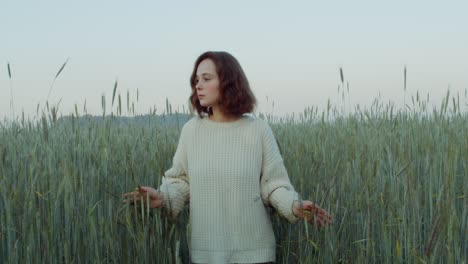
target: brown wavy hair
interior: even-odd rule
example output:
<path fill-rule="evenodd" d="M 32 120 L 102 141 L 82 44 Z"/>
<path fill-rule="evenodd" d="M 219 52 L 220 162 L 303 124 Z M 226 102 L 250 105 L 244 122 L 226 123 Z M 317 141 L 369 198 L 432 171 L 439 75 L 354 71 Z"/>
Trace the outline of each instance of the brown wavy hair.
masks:
<path fill-rule="evenodd" d="M 219 80 L 220 99 L 219 102 L 220 110 L 227 115 L 240 116 L 246 113 L 252 112 L 256 106 L 257 102 L 255 97 L 250 88 L 250 86 L 245 74 L 236 58 L 224 51 L 207 51 L 199 56 L 195 62 L 193 71 L 190 78 L 190 82 L 192 93 L 189 100 L 190 100 L 193 111 L 194 108 L 202 119 L 202 113 L 213 114 L 211 109 L 207 107 L 201 106 L 196 90 L 196 72 L 199 65 L 204 59 L 210 59 L 214 62 Z"/>

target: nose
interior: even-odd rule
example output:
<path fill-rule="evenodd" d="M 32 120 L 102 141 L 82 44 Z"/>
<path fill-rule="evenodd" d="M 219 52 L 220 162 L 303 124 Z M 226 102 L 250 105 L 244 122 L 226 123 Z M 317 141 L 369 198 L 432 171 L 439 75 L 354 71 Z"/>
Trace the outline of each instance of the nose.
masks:
<path fill-rule="evenodd" d="M 197 90 L 201 90 L 200 83 L 199 81 L 198 83 L 196 83 L 195 87 Z"/>

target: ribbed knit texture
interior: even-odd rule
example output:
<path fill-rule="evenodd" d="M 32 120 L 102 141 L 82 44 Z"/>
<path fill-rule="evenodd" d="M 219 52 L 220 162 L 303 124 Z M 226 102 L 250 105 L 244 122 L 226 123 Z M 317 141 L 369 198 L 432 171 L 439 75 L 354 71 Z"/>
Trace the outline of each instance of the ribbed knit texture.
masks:
<path fill-rule="evenodd" d="M 174 156 L 172 168 L 166 171 L 159 189 L 163 194 L 165 206 L 175 218 L 186 204 L 190 204 L 190 215 L 191 236 L 190 246 L 192 263 L 251 263 L 275 261 L 275 238 L 266 205 L 271 205 L 284 217 L 294 224 L 298 220 L 292 213 L 292 203 L 298 196 L 291 184 L 272 130 L 264 120 L 244 114 L 240 119 L 233 122 L 214 122 L 207 117 L 201 118 L 197 116 L 192 118 L 183 126 L 176 152 Z"/>

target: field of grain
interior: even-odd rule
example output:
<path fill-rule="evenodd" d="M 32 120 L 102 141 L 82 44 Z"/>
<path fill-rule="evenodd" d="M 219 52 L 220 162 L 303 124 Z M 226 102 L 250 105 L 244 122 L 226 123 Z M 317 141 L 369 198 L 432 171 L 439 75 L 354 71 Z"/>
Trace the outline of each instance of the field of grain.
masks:
<path fill-rule="evenodd" d="M 317 202 L 333 214 L 334 226 L 320 230 L 304 223 L 290 225 L 272 210 L 271 214 L 277 239 L 277 263 L 462 263 L 468 259 L 468 114 L 459 110 L 460 102 L 453 101 L 453 108 L 448 94 L 439 109 L 429 111 L 421 106 L 400 110 L 376 102 L 371 108 L 344 115 L 332 107 L 322 111 L 309 107 L 300 115 L 281 119 L 262 114 L 257 116 L 268 120 L 276 136 L 292 183 L 303 197 Z M 182 124 L 161 125 L 161 119 L 153 115 L 145 116 L 139 124 L 117 122 L 118 117 L 106 115 L 101 121 L 79 116 L 78 110 L 67 122 L 60 122 L 53 109 L 36 121 L 18 120 L 13 123 L 2 122 L 0 130 L 0 263 L 188 263 L 188 209 L 175 221 L 170 221 L 163 211 L 148 209 L 143 205 L 137 207 L 122 203 L 121 195 L 139 185 L 158 186 L 164 171 L 170 168 Z"/>

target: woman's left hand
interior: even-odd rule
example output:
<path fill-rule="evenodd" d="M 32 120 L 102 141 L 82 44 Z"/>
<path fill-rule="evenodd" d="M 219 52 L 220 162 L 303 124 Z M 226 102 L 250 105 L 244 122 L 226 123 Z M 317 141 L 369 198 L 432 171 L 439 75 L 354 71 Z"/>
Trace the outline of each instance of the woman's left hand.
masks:
<path fill-rule="evenodd" d="M 301 219 L 304 219 L 311 224 L 315 224 L 320 227 L 324 227 L 332 224 L 332 217 L 328 212 L 312 202 L 307 200 L 302 200 L 302 204 L 298 201 L 294 201 L 293 206 L 293 212 L 295 216 Z"/>

